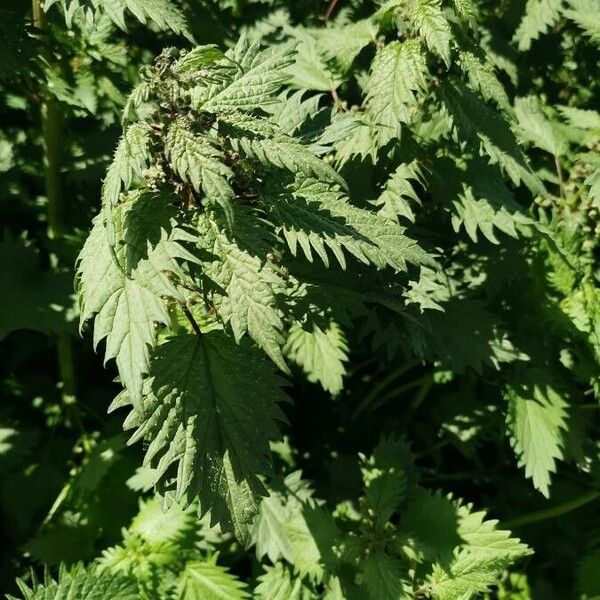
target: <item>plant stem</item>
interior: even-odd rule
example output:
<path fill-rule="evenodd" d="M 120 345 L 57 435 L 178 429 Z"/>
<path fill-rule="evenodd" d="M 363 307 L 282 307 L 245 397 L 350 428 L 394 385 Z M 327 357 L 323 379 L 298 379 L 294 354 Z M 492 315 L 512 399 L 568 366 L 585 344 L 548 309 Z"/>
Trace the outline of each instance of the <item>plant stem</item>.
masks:
<path fill-rule="evenodd" d="M 533 512 L 511 520 L 502 521 L 502 525 L 508 529 L 518 528 L 530 524 L 554 518 L 575 510 L 599 498 L 600 498 L 600 491 L 596 490 L 592 490 L 581 495 L 573 499 L 552 507 Z"/>
<path fill-rule="evenodd" d="M 325 21 L 328 21 L 332 15 L 332 14 L 335 9 L 338 2 L 338 0 L 331 0 L 326 11 L 325 16 Z"/>
<path fill-rule="evenodd" d="M 352 419 L 356 419 L 360 414 L 369 408 L 370 404 L 372 404 L 382 392 L 385 388 L 408 371 L 419 364 L 418 361 L 409 361 L 399 368 L 393 371 L 381 380 L 373 387 L 371 391 L 354 410 L 351 417 Z"/>
<path fill-rule="evenodd" d="M 182 304 L 182 309 L 184 314 L 190 323 L 194 331 L 198 336 L 202 336 L 202 332 L 199 326 L 186 304 Z"/>
<path fill-rule="evenodd" d="M 43 157 L 45 188 L 47 203 L 47 213 L 48 236 L 52 239 L 61 239 L 66 232 L 64 196 L 62 188 L 61 171 L 64 139 L 63 132 L 63 115 L 59 103 L 48 94 L 42 94 L 41 107 L 41 125 L 43 145 Z M 57 352 L 59 371 L 62 384 L 62 392 L 63 400 L 72 403 L 76 395 L 76 384 L 71 335 L 65 332 L 60 332 L 57 339 Z M 33 23 L 36 29 L 43 33 L 47 32 L 47 24 L 45 14 L 42 7 L 42 0 L 32 0 Z M 43 43 L 42 48 L 42 56 L 49 65 L 53 59 L 49 48 Z"/>
<path fill-rule="evenodd" d="M 562 168 L 558 155 L 555 155 L 554 157 L 557 174 L 559 182 L 559 188 L 560 198 L 564 200 L 565 199 L 564 184 L 564 180 Z"/>

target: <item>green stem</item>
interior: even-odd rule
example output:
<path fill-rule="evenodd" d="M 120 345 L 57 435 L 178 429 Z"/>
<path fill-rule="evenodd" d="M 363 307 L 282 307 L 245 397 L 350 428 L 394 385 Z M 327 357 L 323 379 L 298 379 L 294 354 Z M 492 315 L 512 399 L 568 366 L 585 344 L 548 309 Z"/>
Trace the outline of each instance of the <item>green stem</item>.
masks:
<path fill-rule="evenodd" d="M 413 388 L 421 386 L 425 380 L 426 376 L 406 383 L 394 389 L 382 396 L 376 399 L 371 405 L 370 410 L 373 411 L 378 409 L 390 400 L 405 393 L 407 391 Z"/>
<path fill-rule="evenodd" d="M 433 385 L 433 376 L 430 374 L 420 379 L 421 386 L 405 413 L 404 422 L 405 427 L 410 422 L 424 400 L 427 396 Z"/>
<path fill-rule="evenodd" d="M 555 154 L 554 158 L 559 184 L 559 188 L 560 198 L 564 200 L 565 199 L 564 182 L 564 178 L 559 156 Z"/>
<path fill-rule="evenodd" d="M 517 528 L 534 523 L 555 518 L 562 515 L 577 509 L 599 498 L 600 498 L 600 491 L 596 490 L 592 490 L 581 495 L 573 499 L 552 507 L 533 512 L 511 520 L 502 521 L 502 526 L 508 529 L 512 529 Z"/>
<path fill-rule="evenodd" d="M 370 404 L 375 401 L 385 388 L 408 371 L 419 364 L 418 361 L 409 361 L 399 368 L 393 371 L 384 378 L 377 384 L 373 388 L 370 392 L 355 409 L 352 414 L 351 418 L 356 419 L 362 413 L 369 408 Z"/>
<path fill-rule="evenodd" d="M 45 188 L 47 203 L 47 213 L 48 236 L 52 239 L 60 239 L 66 234 L 68 229 L 66 224 L 64 196 L 62 186 L 61 170 L 63 159 L 63 148 L 64 142 L 63 127 L 64 117 L 58 101 L 47 94 L 42 94 L 41 111 L 41 125 L 43 145 L 43 157 Z M 62 331 L 58 334 L 57 345 L 57 354 L 60 377 L 62 382 L 62 392 L 63 400 L 72 403 L 76 395 L 76 384 L 71 335 Z M 33 23 L 36 29 L 42 33 L 48 32 L 46 18 L 42 6 L 42 0 L 32 0 Z M 50 50 L 45 41 L 42 47 L 42 55 L 47 63 L 51 64 L 53 58 Z"/>

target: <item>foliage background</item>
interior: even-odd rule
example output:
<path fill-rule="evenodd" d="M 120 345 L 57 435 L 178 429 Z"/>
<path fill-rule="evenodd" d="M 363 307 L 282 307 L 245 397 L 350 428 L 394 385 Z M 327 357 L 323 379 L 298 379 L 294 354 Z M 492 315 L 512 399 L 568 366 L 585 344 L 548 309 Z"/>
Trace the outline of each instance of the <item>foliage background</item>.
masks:
<path fill-rule="evenodd" d="M 598 421 L 600 334 L 599 250 L 600 204 L 598 85 L 600 10 L 593 0 L 478 3 L 473 48 L 452 29 L 452 60 L 445 58 L 444 39 L 427 40 L 430 82 L 414 92 L 424 112 L 451 77 L 463 77 L 483 98 L 457 131 L 444 131 L 443 119 L 407 118 L 393 152 L 367 122 L 381 84 L 367 80 L 378 49 L 398 35 L 387 21 L 401 3 L 225 0 L 188 2 L 148 2 L 146 11 L 110 12 L 111 2 L 15 2 L 0 10 L 0 123 L 0 213 L 3 226 L 0 244 L 0 473 L 2 477 L 0 588 L 16 595 L 16 578 L 64 565 L 101 560 L 146 582 L 137 595 L 194 594 L 179 582 L 177 592 L 158 589 L 153 578 L 182 577 L 174 565 L 198 561 L 236 597 L 242 588 L 211 563 L 214 557 L 252 590 L 275 551 L 246 549 L 188 514 L 176 514 L 162 539 L 146 532 L 165 526 L 142 467 L 143 444 L 127 446 L 120 414 L 105 411 L 119 391 L 114 365 L 94 352 L 91 331 L 78 332 L 79 309 L 73 286 L 76 260 L 100 206 L 102 182 L 122 131 L 121 116 L 128 94 L 140 80 L 140 71 L 168 46 L 188 50 L 196 43 L 231 47 L 243 32 L 273 45 L 291 37 L 301 43 L 295 85 L 318 99 L 306 129 L 325 149 L 324 155 L 348 181 L 352 202 L 377 198 L 383 215 L 406 222 L 417 239 L 441 255 L 441 271 L 412 271 L 393 280 L 404 290 L 400 314 L 381 302 L 330 331 L 330 356 L 291 371 L 284 440 L 274 445 L 276 473 L 289 476 L 298 469 L 335 517 L 351 523 L 369 477 L 368 457 L 383 437 L 412 463 L 423 487 L 469 501 L 518 535 L 535 552 L 494 575 L 500 586 L 491 598 L 588 599 L 600 596 L 599 455 Z M 481 194 L 489 158 L 479 158 L 480 134 L 493 136 L 484 109 L 507 120 L 545 192 L 508 180 L 507 196 L 492 187 Z M 454 546 L 451 517 L 443 518 L 446 503 L 421 508 L 434 525 L 422 552 L 434 556 Z M 304 597 L 324 592 L 312 570 L 326 558 L 309 554 L 300 570 Z M 374 280 L 355 264 L 354 282 L 331 269 L 341 285 L 363 295 Z M 398 176 L 399 190 L 383 196 L 384 183 L 397 166 L 415 160 L 424 170 Z M 362 45 L 347 25 L 375 18 L 385 25 Z M 328 112 L 359 123 L 337 131 Z M 400 597 L 388 587 L 367 587 L 372 597 Z M 471 2 L 443 3 L 444 10 L 470 10 Z M 287 481 L 302 496 L 307 484 Z M 343 373 L 343 390 L 332 373 Z"/>

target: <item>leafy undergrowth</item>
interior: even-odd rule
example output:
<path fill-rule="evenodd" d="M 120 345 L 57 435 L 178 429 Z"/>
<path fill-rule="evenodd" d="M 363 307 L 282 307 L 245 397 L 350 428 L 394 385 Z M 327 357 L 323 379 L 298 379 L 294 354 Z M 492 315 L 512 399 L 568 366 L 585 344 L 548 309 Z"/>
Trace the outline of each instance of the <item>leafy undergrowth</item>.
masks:
<path fill-rule="evenodd" d="M 34 0 L 33 6 L 0 11 L 6 58 L 0 70 L 4 133 L 0 134 L 1 210 L 6 229 L 0 241 L 2 400 L 0 411 L 0 512 L 5 543 L 0 578 L 11 599 L 159 599 L 372 600 L 420 599 L 589 600 L 600 597 L 600 528 L 597 517 L 600 494 L 600 160 L 599 65 L 600 7 L 590 0 L 532 0 L 488 5 L 470 0 L 392 0 L 385 2 L 186 1 L 154 0 Z"/>

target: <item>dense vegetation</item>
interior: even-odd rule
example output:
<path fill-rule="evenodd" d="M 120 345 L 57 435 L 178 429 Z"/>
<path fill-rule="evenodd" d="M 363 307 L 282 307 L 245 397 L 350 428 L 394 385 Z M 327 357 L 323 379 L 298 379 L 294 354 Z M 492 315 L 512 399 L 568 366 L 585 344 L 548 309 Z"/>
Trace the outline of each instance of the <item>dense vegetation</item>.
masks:
<path fill-rule="evenodd" d="M 600 598 L 600 9 L 598 0 L 330 0 L 17 0 L 0 10 L 0 218 L 0 364 L 1 588 L 11 599 L 374 600 L 418 599 L 589 600 Z"/>

